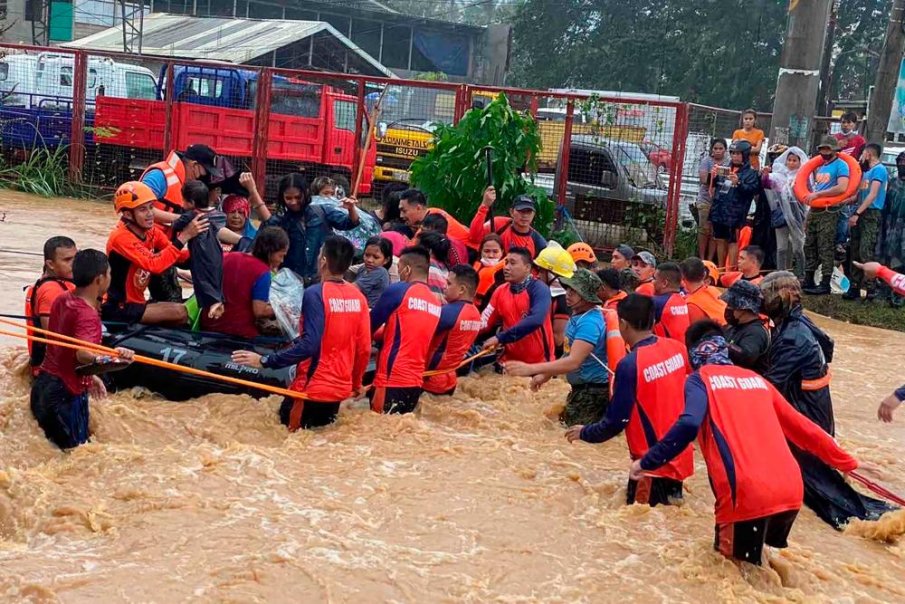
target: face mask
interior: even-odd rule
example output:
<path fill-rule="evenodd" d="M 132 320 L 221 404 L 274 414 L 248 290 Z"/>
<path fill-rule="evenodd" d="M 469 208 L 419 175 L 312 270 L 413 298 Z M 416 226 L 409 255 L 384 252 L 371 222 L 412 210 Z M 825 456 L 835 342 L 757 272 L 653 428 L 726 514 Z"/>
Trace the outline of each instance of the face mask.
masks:
<path fill-rule="evenodd" d="M 871 162 L 863 161 L 859 163 L 859 164 L 863 172 L 867 171 L 871 168 L 870 163 Z"/>
<path fill-rule="evenodd" d="M 733 309 L 727 307 L 724 312 L 724 318 L 727 324 L 731 326 L 735 326 L 738 325 L 738 321 L 734 313 Z"/>
<path fill-rule="evenodd" d="M 898 165 L 897 168 L 899 178 L 904 179 L 905 179 L 905 165 Z"/>
<path fill-rule="evenodd" d="M 490 259 L 492 258 L 482 258 L 481 261 L 482 265 L 488 267 L 493 267 L 499 264 L 502 259 L 500 258 Z"/>
<path fill-rule="evenodd" d="M 825 153 L 821 152 L 820 155 L 824 162 L 828 162 L 832 160 L 833 158 L 833 154 L 831 153 Z"/>

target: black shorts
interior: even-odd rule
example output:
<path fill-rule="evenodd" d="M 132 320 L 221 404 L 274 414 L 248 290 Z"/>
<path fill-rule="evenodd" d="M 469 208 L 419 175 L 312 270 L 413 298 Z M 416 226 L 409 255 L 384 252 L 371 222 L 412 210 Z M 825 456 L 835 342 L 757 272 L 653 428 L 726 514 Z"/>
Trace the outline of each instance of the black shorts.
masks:
<path fill-rule="evenodd" d="M 292 411 L 297 405 L 301 407 L 301 415 L 298 426 L 294 429 L 302 428 L 307 429 L 321 427 L 331 424 L 336 420 L 340 407 L 341 402 L 323 402 L 285 398 L 281 405 L 279 412 L 281 422 L 292 430 Z"/>
<path fill-rule="evenodd" d="M 30 405 L 32 413 L 48 439 L 62 449 L 73 448 L 88 441 L 89 433 L 89 410 L 87 393 L 73 395 L 66 387 L 61 379 L 45 372 L 41 372 L 32 384 Z"/>
<path fill-rule="evenodd" d="M 727 557 L 757 565 L 761 565 L 764 544 L 779 548 L 784 548 L 788 546 L 787 540 L 799 510 L 792 510 L 772 515 L 745 521 L 715 525 L 714 549 Z"/>
<path fill-rule="evenodd" d="M 674 505 L 680 503 L 683 499 L 683 483 L 672 479 L 655 477 L 644 477 L 639 481 L 629 480 L 627 490 L 627 504 L 647 504 L 653 507 L 660 505 Z"/>
<path fill-rule="evenodd" d="M 118 323 L 131 324 L 140 323 L 148 304 L 128 303 L 104 303 L 101 308 L 101 315 L 103 320 Z"/>
<path fill-rule="evenodd" d="M 712 223 L 712 239 L 727 241 L 730 243 L 736 243 L 737 239 L 738 229 L 734 227 L 730 227 L 720 224 Z"/>
<path fill-rule="evenodd" d="M 369 399 L 371 403 L 371 409 L 377 413 L 396 414 L 412 413 L 417 408 L 422 391 L 422 387 L 374 387 L 369 394 Z"/>

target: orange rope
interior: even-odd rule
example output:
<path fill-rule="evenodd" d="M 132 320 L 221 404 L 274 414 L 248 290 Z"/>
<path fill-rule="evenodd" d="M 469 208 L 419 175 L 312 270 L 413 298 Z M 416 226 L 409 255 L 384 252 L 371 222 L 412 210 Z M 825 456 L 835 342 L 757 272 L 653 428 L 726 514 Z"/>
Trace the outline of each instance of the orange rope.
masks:
<path fill-rule="evenodd" d="M 142 364 L 164 368 L 180 372 L 256 389 L 296 399 L 308 399 L 305 394 L 295 391 L 205 371 L 139 355 L 134 355 L 133 361 Z M 31 326 L 13 324 L 17 327 L 24 328 L 29 330 L 47 334 L 58 339 L 48 339 L 35 336 L 4 331 L 0 330 L 0 335 L 14 337 L 76 350 L 86 350 L 97 353 L 107 354 L 114 357 L 120 357 L 114 349 L 73 338 Z M 0 319 L 2 323 L 9 324 L 10 322 Z"/>

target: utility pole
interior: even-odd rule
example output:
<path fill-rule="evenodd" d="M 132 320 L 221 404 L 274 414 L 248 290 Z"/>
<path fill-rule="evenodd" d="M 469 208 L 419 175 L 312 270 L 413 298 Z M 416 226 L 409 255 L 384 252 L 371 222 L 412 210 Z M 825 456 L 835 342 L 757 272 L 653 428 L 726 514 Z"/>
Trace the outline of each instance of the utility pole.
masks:
<path fill-rule="evenodd" d="M 905 24 L 902 19 L 905 14 L 905 0 L 894 0 L 893 5 L 877 72 L 874 89 L 868 110 L 865 138 L 873 142 L 883 142 L 887 131 L 894 95 L 898 81 L 899 71 L 905 49 Z"/>
<path fill-rule="evenodd" d="M 839 4 L 840 0 L 833 0 L 829 22 L 827 29 L 827 33 L 824 45 L 823 57 L 821 67 L 821 80 L 818 97 L 817 110 L 817 114 L 826 116 L 830 115 L 830 109 L 832 89 L 833 71 L 832 61 L 833 49 L 838 18 Z"/>
<path fill-rule="evenodd" d="M 790 0 L 788 27 L 781 57 L 770 135 L 771 142 L 798 146 L 806 150 L 811 150 L 814 131 L 814 117 L 816 109 L 825 37 L 833 0 Z"/>

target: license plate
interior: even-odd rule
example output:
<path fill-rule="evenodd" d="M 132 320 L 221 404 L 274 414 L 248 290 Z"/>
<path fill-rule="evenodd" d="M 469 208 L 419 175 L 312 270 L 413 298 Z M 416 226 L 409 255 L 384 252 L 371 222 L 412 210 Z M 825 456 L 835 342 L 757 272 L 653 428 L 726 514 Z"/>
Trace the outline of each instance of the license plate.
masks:
<path fill-rule="evenodd" d="M 410 173 L 408 172 L 396 172 L 396 180 L 406 183 L 410 182 Z"/>

